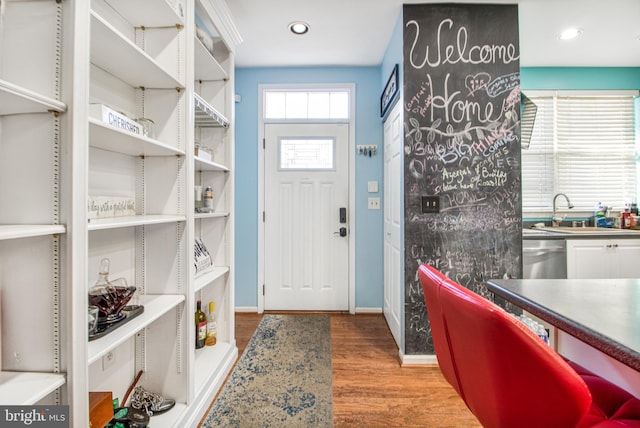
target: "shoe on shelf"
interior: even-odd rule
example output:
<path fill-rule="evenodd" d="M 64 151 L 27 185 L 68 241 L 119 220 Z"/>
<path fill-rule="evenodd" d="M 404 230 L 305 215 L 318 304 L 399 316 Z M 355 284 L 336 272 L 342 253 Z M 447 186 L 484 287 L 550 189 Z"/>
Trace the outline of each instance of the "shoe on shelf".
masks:
<path fill-rule="evenodd" d="M 144 411 L 150 416 L 163 413 L 173 408 L 175 404 L 175 400 L 171 399 L 166 399 L 159 394 L 147 391 L 142 386 L 136 386 L 132 394 L 130 403 L 133 408 Z"/>

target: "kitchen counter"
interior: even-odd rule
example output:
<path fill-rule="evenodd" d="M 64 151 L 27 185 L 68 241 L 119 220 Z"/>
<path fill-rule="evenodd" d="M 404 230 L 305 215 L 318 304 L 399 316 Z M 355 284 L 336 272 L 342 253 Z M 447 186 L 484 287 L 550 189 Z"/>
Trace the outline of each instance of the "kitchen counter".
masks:
<path fill-rule="evenodd" d="M 546 227 L 542 228 L 535 228 L 523 229 L 523 240 L 540 239 L 556 240 L 577 239 L 591 239 L 598 238 L 609 239 L 613 238 L 618 239 L 635 239 L 640 238 L 640 230 L 630 229 L 600 228 L 590 227 Z"/>
<path fill-rule="evenodd" d="M 488 289 L 499 296 L 631 368 L 640 371 L 640 279 L 527 279 L 523 280 L 489 280 L 486 284 Z"/>

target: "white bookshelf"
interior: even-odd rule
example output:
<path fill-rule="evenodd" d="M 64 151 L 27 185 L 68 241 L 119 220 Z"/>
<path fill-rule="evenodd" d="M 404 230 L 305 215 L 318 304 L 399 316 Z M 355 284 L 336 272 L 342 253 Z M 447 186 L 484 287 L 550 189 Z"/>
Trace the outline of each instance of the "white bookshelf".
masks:
<path fill-rule="evenodd" d="M 138 385 L 177 401 L 174 409 L 151 420 L 154 427 L 195 426 L 229 373 L 237 355 L 234 326 L 233 201 L 233 51 L 239 40 L 236 33 L 224 33 L 234 27 L 223 0 L 66 0 L 61 2 L 3 1 L 0 48 L 0 193 L 4 197 L 0 210 L 0 286 L 2 290 L 2 369 L 0 373 L 0 405 L 29 404 L 70 405 L 70 426 L 89 426 L 89 391 L 109 391 L 121 399 L 138 371 L 144 371 Z M 88 290 L 93 286 L 102 257 L 111 259 L 110 278 L 123 278 L 138 290 L 129 305 L 142 304 L 144 311 L 103 336 L 89 341 L 87 326 Z M 203 352 L 195 351 L 193 315 L 197 298 L 216 301 L 220 344 Z M 91 104 L 102 104 L 133 119 L 146 118 L 155 121 L 154 139 L 110 126 L 91 114 Z M 88 203 L 93 198 L 134 201 L 136 216 L 89 218 Z M 193 198 L 196 179 L 214 182 L 219 200 L 214 213 L 195 213 Z M 195 277 L 193 244 L 196 237 L 204 239 L 215 254 L 215 267 Z M 196 37 L 195 13 L 216 39 L 213 55 Z M 194 157 L 196 132 L 203 141 L 216 147 L 214 161 Z M 35 315 L 33 328 L 18 309 L 26 300 Z"/>
<path fill-rule="evenodd" d="M 228 274 L 230 270 L 228 266 L 215 266 L 217 267 L 212 267 L 204 271 L 197 274 L 195 278 L 195 283 L 194 290 L 196 292 L 209 285 Z"/>
<path fill-rule="evenodd" d="M 182 222 L 186 221 L 186 216 L 178 215 L 138 215 L 134 216 L 128 216 L 90 219 L 88 226 L 89 231 L 99 230 L 120 228 L 169 223 Z"/>
<path fill-rule="evenodd" d="M 25 372 L 12 372 L 2 371 L 0 374 L 0 402 L 3 405 L 32 405 L 38 402 L 49 394 L 53 392 L 58 388 L 65 384 L 65 376 L 62 374 Z"/>
<path fill-rule="evenodd" d="M 91 62 L 116 77 L 134 87 L 165 88 L 183 88 L 184 86 L 177 78 L 163 68 L 149 55 L 142 50 L 99 15 L 91 11 Z M 140 9 L 152 16 L 153 14 L 148 8 Z"/>
<path fill-rule="evenodd" d="M 18 239 L 49 235 L 63 234 L 67 231 L 64 225 L 0 225 L 0 240 Z"/>
<path fill-rule="evenodd" d="M 0 115 L 32 113 L 43 113 L 51 111 L 60 113 L 66 111 L 66 106 L 63 102 L 45 96 L 36 92 L 26 89 L 7 81 L 0 80 Z"/>
<path fill-rule="evenodd" d="M 89 118 L 90 142 L 91 147 L 93 147 L 115 152 L 133 156 L 153 156 L 184 155 L 185 151 L 157 140 L 135 134 L 113 127 L 94 118 Z"/>
<path fill-rule="evenodd" d="M 138 332 L 148 326 L 156 320 L 183 302 L 185 298 L 183 295 L 146 295 L 140 297 L 140 303 L 144 308 L 144 312 L 140 315 L 108 334 L 102 337 L 89 342 L 88 353 L 88 364 L 92 364 L 115 348 L 131 338 Z"/>

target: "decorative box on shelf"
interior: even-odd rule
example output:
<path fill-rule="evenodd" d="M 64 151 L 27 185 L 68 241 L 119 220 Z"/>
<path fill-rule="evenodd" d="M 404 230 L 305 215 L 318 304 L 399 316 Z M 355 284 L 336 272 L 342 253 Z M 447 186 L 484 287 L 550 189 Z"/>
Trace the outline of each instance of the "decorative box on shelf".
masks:
<path fill-rule="evenodd" d="M 96 104 L 89 104 L 89 114 L 93 117 L 115 128 L 138 135 L 143 135 L 142 127 L 139 123 L 123 114 L 119 113 L 104 105 L 96 103 Z"/>
<path fill-rule="evenodd" d="M 212 153 L 208 149 L 201 146 L 196 145 L 195 148 L 195 156 L 201 160 L 210 161 L 212 160 Z"/>
<path fill-rule="evenodd" d="M 101 427 L 106 426 L 113 417 L 114 413 L 112 392 L 103 391 L 95 392 L 89 392 L 90 414 L 90 427 Z"/>
<path fill-rule="evenodd" d="M 88 196 L 88 218 L 91 219 L 111 217 L 131 216 L 136 214 L 135 207 L 135 200 L 132 198 L 124 197 L 102 196 Z"/>

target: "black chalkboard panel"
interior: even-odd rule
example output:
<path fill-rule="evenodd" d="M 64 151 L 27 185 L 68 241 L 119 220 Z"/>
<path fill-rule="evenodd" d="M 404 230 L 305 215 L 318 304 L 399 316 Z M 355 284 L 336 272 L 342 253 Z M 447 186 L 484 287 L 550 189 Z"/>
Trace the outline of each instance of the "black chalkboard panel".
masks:
<path fill-rule="evenodd" d="M 428 263 L 459 283 L 483 295 L 489 295 L 483 283 L 492 278 L 520 278 L 522 274 L 520 138 L 520 94 L 518 16 L 517 5 L 424 4 L 403 6 L 403 46 L 405 154 L 404 164 L 405 256 L 405 354 L 434 353 L 422 291 L 416 274 L 419 264 Z"/>

